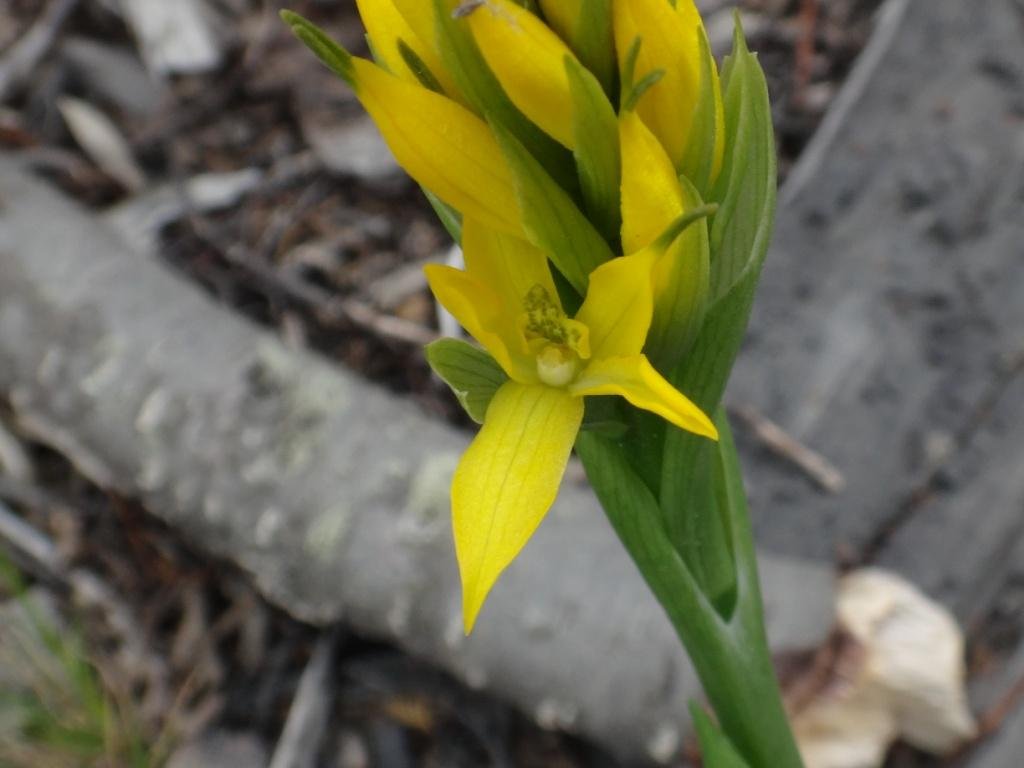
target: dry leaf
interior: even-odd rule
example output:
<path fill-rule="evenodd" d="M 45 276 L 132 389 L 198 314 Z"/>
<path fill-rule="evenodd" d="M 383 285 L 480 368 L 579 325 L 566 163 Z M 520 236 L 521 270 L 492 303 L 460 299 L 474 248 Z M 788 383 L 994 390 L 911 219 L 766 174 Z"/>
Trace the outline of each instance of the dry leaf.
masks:
<path fill-rule="evenodd" d="M 862 569 L 841 579 L 836 603 L 839 631 L 849 639 L 834 657 L 829 674 L 812 699 L 793 716 L 793 725 L 807 768 L 875 768 L 881 765 L 889 746 L 898 738 L 933 754 L 948 754 L 976 733 L 976 723 L 967 708 L 964 685 L 964 640 L 952 614 L 900 577 L 879 569 Z"/>

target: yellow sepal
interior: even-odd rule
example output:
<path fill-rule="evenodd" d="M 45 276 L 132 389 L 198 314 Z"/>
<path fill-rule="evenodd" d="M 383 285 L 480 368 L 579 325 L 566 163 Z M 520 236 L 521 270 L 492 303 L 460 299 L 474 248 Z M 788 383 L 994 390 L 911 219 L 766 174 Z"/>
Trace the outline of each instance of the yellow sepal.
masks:
<path fill-rule="evenodd" d="M 622 244 L 625 252 L 631 253 L 647 246 L 673 221 L 684 212 L 683 195 L 674 165 L 660 142 L 634 111 L 624 111 L 619 118 L 619 128 L 621 159 L 621 184 Z"/>
<path fill-rule="evenodd" d="M 421 41 L 430 48 L 434 56 L 439 56 L 433 4 L 430 0 L 393 0 L 395 6 L 408 26 L 413 29 Z"/>
<path fill-rule="evenodd" d="M 698 29 L 701 19 L 694 8 L 691 16 L 692 0 L 678 0 L 677 5 L 685 8 L 673 8 L 669 0 L 613 0 L 613 26 L 616 49 L 621 69 L 636 38 L 640 37 L 641 42 L 635 65 L 635 78 L 639 79 L 655 70 L 663 70 L 663 77 L 642 95 L 636 107 L 641 117 L 665 148 L 675 168 L 679 169 L 686 149 L 693 120 L 693 113 L 699 92 L 700 60 Z"/>
<path fill-rule="evenodd" d="M 603 264 L 591 273 L 586 297 L 575 318 L 589 328 L 591 354 L 594 359 L 639 354 L 645 342 L 653 311 L 652 271 L 660 254 L 652 248 L 627 256 L 615 258 Z"/>
<path fill-rule="evenodd" d="M 466 271 L 498 293 L 507 312 L 516 318 L 523 310 L 523 300 L 537 284 L 552 297 L 558 297 L 546 256 L 538 249 L 526 241 L 494 230 L 469 217 L 463 219 L 462 242 Z"/>
<path fill-rule="evenodd" d="M 581 0 L 539 0 L 539 5 L 549 25 L 562 39 L 568 43 L 574 39 L 582 5 Z"/>
<path fill-rule="evenodd" d="M 530 120 L 558 142 L 571 149 L 574 144 L 572 104 L 565 67 L 565 56 L 576 59 L 569 47 L 546 25 L 536 16 L 510 0 L 490 0 L 468 12 L 465 18 L 484 57 L 510 99 Z"/>
<path fill-rule="evenodd" d="M 561 389 L 508 382 L 500 387 L 488 407 L 483 426 L 462 458 L 453 477 L 452 490 L 453 533 L 463 589 L 463 615 L 465 633 L 471 631 L 484 600 L 502 572 L 518 554 L 541 522 L 554 500 L 583 417 L 584 401 Z"/>
<path fill-rule="evenodd" d="M 500 294 L 492 287 L 464 271 L 443 265 L 433 264 L 424 268 L 430 289 L 436 298 L 491 355 L 511 378 L 526 382 L 537 381 L 534 363 L 522 354 L 520 341 L 521 336 L 515 322 L 515 318 L 504 305 Z"/>
<path fill-rule="evenodd" d="M 637 408 L 655 413 L 681 429 L 717 440 L 718 432 L 711 420 L 691 401 L 671 385 L 650 363 L 644 355 L 627 356 L 596 359 L 589 364 L 569 388 L 570 392 L 578 396 L 601 395 L 620 395 Z"/>
<path fill-rule="evenodd" d="M 485 122 L 451 99 L 396 77 L 369 61 L 352 57 L 354 87 L 357 96 L 374 120 L 400 165 L 419 183 L 465 215 L 475 217 L 488 226 L 510 234 L 522 234 L 522 217 L 512 177 L 497 143 Z"/>
<path fill-rule="evenodd" d="M 400 41 L 416 54 L 440 85 L 446 95 L 461 102 L 462 98 L 454 82 L 445 68 L 431 41 L 425 41 L 407 22 L 393 0 L 356 0 L 360 16 L 365 26 L 376 55 L 388 70 L 411 83 L 420 84 L 420 80 L 403 57 L 399 47 Z"/>

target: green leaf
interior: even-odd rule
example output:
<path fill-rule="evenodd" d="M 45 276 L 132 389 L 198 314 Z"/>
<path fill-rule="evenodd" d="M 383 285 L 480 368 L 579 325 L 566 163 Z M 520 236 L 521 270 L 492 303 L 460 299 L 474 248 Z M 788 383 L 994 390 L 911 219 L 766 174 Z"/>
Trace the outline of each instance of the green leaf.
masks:
<path fill-rule="evenodd" d="M 633 82 L 630 87 L 622 105 L 622 110 L 634 110 L 641 97 L 647 90 L 658 82 L 665 74 L 665 69 L 656 69 L 647 73 L 637 81 Z"/>
<path fill-rule="evenodd" d="M 620 79 L 620 109 L 625 109 L 625 103 L 629 97 L 629 94 L 632 89 L 635 78 L 635 70 L 640 48 L 642 44 L 642 40 L 640 36 L 636 36 L 631 43 L 624 58 Z"/>
<path fill-rule="evenodd" d="M 668 378 L 708 414 L 716 412 L 737 354 L 741 346 L 773 225 L 776 186 L 774 145 L 766 84 L 756 58 L 748 51 L 738 28 L 733 53 L 725 65 L 726 157 L 713 197 L 722 201 L 711 225 L 710 305 L 700 331 L 686 358 Z M 732 610 L 736 577 L 732 563 L 721 556 L 727 533 L 710 478 L 714 449 L 704 441 L 680 430 L 666 430 L 661 470 L 660 500 L 671 538 L 724 616 Z"/>
<path fill-rule="evenodd" d="M 704 27 L 699 27 L 699 38 L 701 65 L 701 85 L 695 109 L 689 142 L 682 160 L 682 174 L 686 176 L 701 195 L 706 195 L 714 165 L 714 148 L 717 137 L 714 63 Z"/>
<path fill-rule="evenodd" d="M 656 69 L 646 73 L 640 79 L 636 81 L 636 64 L 642 41 L 641 37 L 637 36 L 633 40 L 626 54 L 622 70 L 620 84 L 619 101 L 620 111 L 630 111 L 634 109 L 641 96 L 664 76 L 665 72 L 663 69 Z"/>
<path fill-rule="evenodd" d="M 607 242 L 587 219 L 566 192 L 554 182 L 542 166 L 504 126 L 492 122 L 491 126 L 515 180 L 518 197 L 522 211 L 524 228 L 531 243 L 543 251 L 580 294 L 585 295 L 589 274 L 598 266 L 614 256 Z"/>
<path fill-rule="evenodd" d="M 656 295 L 654 313 L 644 350 L 656 368 L 661 371 L 671 371 L 685 355 L 695 340 L 702 324 L 708 301 L 710 266 L 710 254 L 707 222 L 693 219 L 684 230 L 677 233 L 667 246 L 666 256 L 671 259 L 671 268 L 667 275 L 661 275 L 662 282 Z M 705 207 L 699 193 L 685 177 L 680 177 L 685 211 L 690 215 L 703 211 L 714 214 L 714 207 Z"/>
<path fill-rule="evenodd" d="M 617 68 L 614 49 L 611 4 L 611 0 L 580 0 L 580 14 L 570 45 L 581 61 L 596 77 L 607 96 L 611 97 L 614 93 Z"/>
<path fill-rule="evenodd" d="M 667 536 L 654 495 L 632 467 L 623 446 L 592 432 L 580 432 L 576 446 L 589 480 L 616 531 L 684 643 L 729 743 L 753 766 L 796 768 L 801 765 L 787 722 L 760 617 L 762 612 L 753 544 L 735 449 L 724 413 L 720 408 L 714 418 L 720 434 L 715 463 L 708 471 L 719 472 L 727 501 L 723 502 L 733 549 L 741 564 L 739 609 L 729 622 L 724 621 L 698 585 L 688 565 Z"/>
<path fill-rule="evenodd" d="M 433 0 L 437 46 L 445 67 L 474 111 L 509 130 L 549 171 L 567 190 L 575 188 L 575 177 L 569 152 L 526 118 L 510 100 L 486 62 L 467 25 L 454 18 L 447 0 Z"/>
<path fill-rule="evenodd" d="M 720 731 L 707 714 L 697 703 L 691 702 L 689 707 L 695 726 L 701 749 L 702 765 L 706 768 L 750 768 L 747 762 L 739 755 L 727 736 Z"/>
<path fill-rule="evenodd" d="M 590 396 L 585 398 L 585 410 L 581 429 L 591 431 L 613 440 L 618 440 L 624 436 L 628 428 L 621 405 L 620 398 L 615 396 Z"/>
<path fill-rule="evenodd" d="M 289 26 L 294 34 L 330 69 L 355 90 L 356 85 L 351 64 L 351 55 L 335 42 L 321 29 L 301 16 L 291 11 L 283 10 L 279 13 L 281 18 Z"/>
<path fill-rule="evenodd" d="M 715 612 L 702 595 L 687 566 L 672 545 L 662 524 L 657 501 L 647 486 L 631 466 L 622 447 L 608 438 L 590 431 L 581 431 L 576 443 L 577 452 L 583 462 L 588 479 L 611 523 L 651 589 L 668 614 L 691 653 L 696 648 L 722 648 L 724 639 Z"/>
<path fill-rule="evenodd" d="M 573 106 L 574 152 L 578 177 L 587 215 L 598 227 L 605 239 L 612 243 L 617 242 L 621 225 L 620 196 L 620 179 L 621 167 L 618 137 L 618 123 L 615 111 L 595 77 L 567 54 L 565 64 Z"/>
<path fill-rule="evenodd" d="M 398 39 L 398 51 L 403 60 L 420 83 L 424 87 L 437 93 L 444 94 L 444 90 L 441 84 L 426 64 L 413 49 L 408 46 L 403 40 Z"/>
<path fill-rule="evenodd" d="M 737 18 L 733 52 L 724 68 L 727 75 L 724 88 L 725 132 L 725 154 L 722 168 L 710 199 L 721 203 L 711 227 L 711 284 L 712 300 L 718 299 L 730 291 L 745 272 L 758 271 L 773 227 L 777 181 L 774 138 L 766 82 L 756 57 L 748 50 Z"/>
<path fill-rule="evenodd" d="M 764 630 L 760 586 L 757 575 L 756 557 L 742 472 L 725 407 L 719 406 L 714 417 L 720 437 L 714 448 L 710 475 L 716 507 L 725 539 L 725 546 L 735 567 L 735 599 L 738 610 L 733 618 L 734 630 L 758 635 L 761 642 L 768 643 Z"/>
<path fill-rule="evenodd" d="M 455 243 L 461 244 L 462 228 L 462 217 L 460 212 L 440 199 L 435 194 L 425 187 L 421 187 L 428 201 L 434 210 L 440 221 Z"/>
<path fill-rule="evenodd" d="M 723 559 L 725 532 L 710 480 L 714 446 L 707 441 L 678 429 L 667 429 L 662 457 L 660 498 L 666 525 L 675 544 L 697 575 L 704 589 L 727 615 L 731 602 L 730 597 L 735 581 L 732 565 Z M 692 399 L 706 414 L 714 413 L 721 399 L 733 362 L 742 342 L 759 274 L 759 270 L 747 274 L 730 292 L 709 309 L 698 337 L 687 357 L 670 378 L 673 384 Z"/>
<path fill-rule="evenodd" d="M 447 383 L 469 416 L 476 422 L 482 424 L 489 404 L 498 388 L 509 378 L 495 360 L 485 351 L 465 341 L 451 338 L 443 338 L 428 344 L 425 350 L 427 360 L 432 369 Z"/>

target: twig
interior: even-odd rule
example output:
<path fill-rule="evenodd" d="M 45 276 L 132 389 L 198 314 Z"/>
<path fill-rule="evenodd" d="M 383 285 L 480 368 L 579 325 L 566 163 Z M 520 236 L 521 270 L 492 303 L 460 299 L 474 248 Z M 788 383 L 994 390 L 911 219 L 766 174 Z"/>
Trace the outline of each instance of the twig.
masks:
<path fill-rule="evenodd" d="M 368 303 L 351 297 L 340 297 L 323 288 L 303 280 L 293 273 L 242 256 L 235 247 L 224 252 L 228 259 L 262 281 L 266 287 L 276 290 L 312 308 L 324 322 L 333 323 L 343 319 L 390 340 L 417 345 L 427 345 L 439 336 L 427 327 L 380 312 Z"/>
<path fill-rule="evenodd" d="M 334 653 L 340 636 L 340 630 L 336 628 L 322 634 L 302 675 L 285 724 L 269 768 L 311 768 L 315 765 L 324 735 L 333 692 L 331 686 Z"/>
<path fill-rule="evenodd" d="M 0 475 L 0 501 L 6 501 L 20 507 L 38 507 L 57 503 L 56 497 L 28 481 L 24 481 L 8 476 Z"/>
<path fill-rule="evenodd" d="M 11 47 L 0 61 L 0 102 L 5 101 L 29 76 L 53 43 L 60 27 L 77 4 L 79 0 L 55 0 L 25 34 Z"/>
<path fill-rule="evenodd" d="M 365 292 L 371 296 L 375 305 L 386 311 L 390 311 L 396 308 L 411 297 L 427 288 L 427 282 L 423 266 L 438 262 L 438 257 L 431 257 L 410 263 L 406 263 L 368 282 L 364 287 Z"/>
<path fill-rule="evenodd" d="M 805 90 L 809 82 L 812 73 L 819 8 L 819 0 L 801 0 L 799 16 L 799 34 L 794 53 L 794 91 L 795 99 L 798 104 L 804 104 Z"/>
<path fill-rule="evenodd" d="M 51 540 L 17 515 L 0 500 L 0 540 L 6 542 L 25 563 L 26 567 L 43 577 L 60 582 L 66 581 L 67 575 L 56 547 Z"/>
<path fill-rule="evenodd" d="M 839 470 L 821 455 L 801 443 L 787 433 L 778 425 L 748 405 L 731 405 L 727 408 L 731 414 L 744 423 L 767 448 L 790 462 L 801 470 L 823 489 L 830 493 L 840 493 L 845 487 L 845 479 Z"/>
<path fill-rule="evenodd" d="M 23 483 L 31 482 L 35 472 L 32 460 L 18 438 L 7 429 L 4 423 L 0 420 L 0 476 L 6 476 Z"/>
<path fill-rule="evenodd" d="M 353 323 L 389 339 L 423 347 L 439 338 L 438 334 L 426 327 L 413 322 L 377 311 L 368 303 L 350 298 L 336 299 L 337 308 Z"/>
<path fill-rule="evenodd" d="M 1007 690 L 994 705 L 981 715 L 979 719 L 978 740 L 984 739 L 997 731 L 1009 715 L 1015 711 L 1017 707 L 1024 699 L 1024 676 L 1020 676 Z"/>
<path fill-rule="evenodd" d="M 308 213 L 328 197 L 330 190 L 323 180 L 318 180 L 307 186 L 293 203 L 286 207 L 278 207 L 274 209 L 265 225 L 255 248 L 255 257 L 264 263 L 270 263 L 288 231 Z"/>
<path fill-rule="evenodd" d="M 386 339 L 414 345 L 426 345 L 438 338 L 438 334 L 423 325 L 380 312 L 368 303 L 355 298 L 335 296 L 331 291 L 301 279 L 298 275 L 288 270 L 276 268 L 271 264 L 253 257 L 249 252 L 233 244 L 221 244 L 216 236 L 201 218 L 193 216 L 190 221 L 199 235 L 216 247 L 228 261 L 245 271 L 266 289 L 310 307 L 324 323 L 334 323 L 340 320 L 346 320 L 362 328 L 373 332 Z"/>

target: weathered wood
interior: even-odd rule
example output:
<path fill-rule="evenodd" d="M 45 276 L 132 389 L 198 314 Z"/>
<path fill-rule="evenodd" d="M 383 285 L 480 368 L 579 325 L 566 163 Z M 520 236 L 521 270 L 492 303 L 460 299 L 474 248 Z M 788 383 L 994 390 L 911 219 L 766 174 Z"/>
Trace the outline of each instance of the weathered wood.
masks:
<path fill-rule="evenodd" d="M 1024 154 L 1020 122 L 1024 78 L 1024 14 L 1010 2 L 911 1 L 898 39 L 879 66 L 874 81 L 813 177 L 784 210 L 752 325 L 751 341 L 736 371 L 731 396 L 752 403 L 838 466 L 848 483 L 844 493 L 828 496 L 747 441 L 746 464 L 761 543 L 780 550 L 827 557 L 835 552 L 895 569 L 951 608 L 976 640 L 994 606 L 1018 593 L 1024 569 L 1024 325 L 1024 217 L 1020 217 Z M 1024 716 L 1019 703 L 995 735 L 971 756 L 971 768 L 999 768 L 1019 764 Z M 972 687 L 972 705 L 980 716 L 1019 681 L 1024 654 L 994 664 Z"/>
<path fill-rule="evenodd" d="M 1000 592 L 1024 577 L 1024 436 L 1020 430 L 1024 422 L 1024 376 L 1019 368 L 1005 372 L 1007 383 L 989 412 L 976 414 L 978 426 L 970 438 L 970 445 L 934 474 L 914 503 L 913 515 L 906 524 L 893 533 L 877 558 L 879 564 L 904 574 L 931 595 L 947 604 L 968 628 L 979 623 Z"/>
<path fill-rule="evenodd" d="M 979 744 L 966 761 L 966 768 L 1010 768 L 1021 765 L 1024 760 L 1024 696 L 1021 687 L 1024 683 L 1024 642 L 1018 651 L 1003 668 L 1005 676 L 1001 689 L 1004 697 L 1011 697 L 1004 703 L 1011 705 L 1007 713 L 995 712 L 1000 718 L 997 729 Z"/>
<path fill-rule="evenodd" d="M 970 641 L 983 647 L 984 663 L 971 679 L 968 692 L 972 711 L 976 713 L 981 731 L 980 742 L 971 751 L 964 764 L 970 768 L 1000 768 L 1017 765 L 1020 761 L 1007 760 L 1007 755 L 1024 754 L 1024 638 L 1019 629 L 1024 617 L 1024 536 L 1019 536 L 1012 549 L 1006 546 L 1005 556 L 980 569 L 998 577 L 979 580 L 982 585 L 998 584 L 992 596 L 990 588 L 978 596 L 978 607 L 972 607 L 964 600 L 960 600 L 960 612 L 967 617 Z M 1016 639 L 1016 649 L 1007 647 L 1007 637 Z M 954 588 L 959 595 L 967 595 L 968 589 Z M 938 557 L 956 559 L 955 554 L 947 557 L 940 549 Z"/>
<path fill-rule="evenodd" d="M 1024 217 L 1020 216 L 1024 149 L 1020 129 L 1024 36 L 1019 6 L 1007 0 L 965 4 L 962 0 L 912 0 L 896 39 L 815 175 L 780 213 L 775 246 L 768 260 L 746 347 L 729 388 L 734 402 L 750 403 L 792 435 L 834 463 L 848 482 L 843 494 L 824 495 L 805 478 L 744 439 L 744 456 L 759 541 L 778 552 L 830 559 L 838 552 L 869 560 L 917 509 L 907 504 L 943 460 L 946 447 L 956 454 L 968 448 L 988 414 L 978 412 L 1002 383 L 1005 361 L 1022 351 L 1024 322 Z M 1012 482 L 992 475 L 977 476 L 971 483 Z M 1005 439 L 1018 454 L 1024 432 Z"/>

